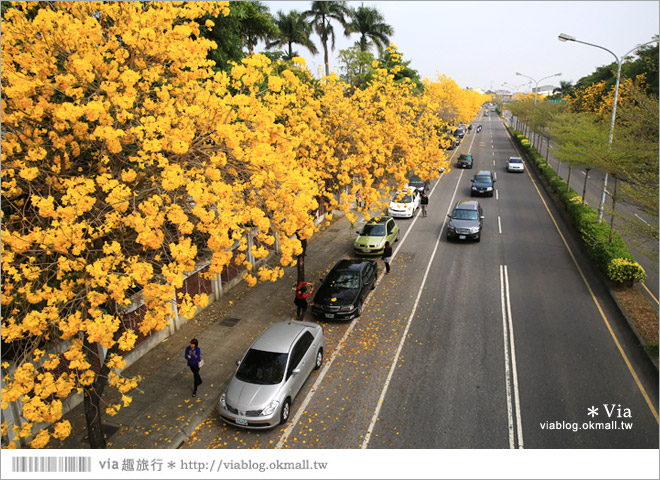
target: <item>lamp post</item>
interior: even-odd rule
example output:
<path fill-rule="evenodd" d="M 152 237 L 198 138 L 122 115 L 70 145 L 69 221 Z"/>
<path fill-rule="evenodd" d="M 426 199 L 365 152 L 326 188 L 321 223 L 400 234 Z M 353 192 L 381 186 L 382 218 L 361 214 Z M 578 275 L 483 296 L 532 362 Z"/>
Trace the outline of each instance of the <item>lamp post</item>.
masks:
<path fill-rule="evenodd" d="M 638 45 L 620 57 L 620 58 L 610 50 L 604 47 L 590 43 L 578 40 L 574 37 L 564 33 L 562 33 L 557 37 L 560 41 L 565 42 L 569 41 L 583 44 L 595 47 L 606 51 L 613 55 L 617 63 L 617 72 L 614 98 L 609 137 L 609 142 L 610 148 L 612 144 L 615 122 L 619 88 L 622 63 L 626 56 L 631 53 L 644 46 L 654 43 L 658 43 L 659 40 L 654 40 Z M 601 198 L 598 210 L 598 223 L 601 223 L 602 219 L 608 180 L 608 173 L 606 170 L 604 177 Z"/>
<path fill-rule="evenodd" d="M 543 80 L 557 76 L 561 76 L 561 73 L 554 74 L 537 80 L 533 78 L 523 74 L 516 72 L 516 75 L 525 77 L 536 83 L 535 84 L 534 94 L 534 114 L 537 101 L 538 87 L 539 83 Z M 532 144 L 534 144 L 536 139 L 538 136 L 535 130 L 533 128 L 531 132 L 535 135 L 532 138 Z"/>
<path fill-rule="evenodd" d="M 536 106 L 537 100 L 538 86 L 540 82 L 540 81 L 557 76 L 561 76 L 561 73 L 559 73 L 542 78 L 538 80 L 538 81 L 531 77 L 522 74 L 516 71 L 516 75 L 521 76 L 522 76 L 531 80 L 536 83 L 535 90 L 535 99 L 534 103 Z"/>

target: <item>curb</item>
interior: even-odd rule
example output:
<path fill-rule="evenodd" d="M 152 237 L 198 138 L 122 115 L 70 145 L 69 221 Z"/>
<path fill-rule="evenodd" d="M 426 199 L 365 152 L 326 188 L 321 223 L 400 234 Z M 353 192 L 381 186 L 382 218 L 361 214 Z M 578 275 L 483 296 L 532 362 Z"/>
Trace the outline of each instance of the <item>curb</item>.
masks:
<path fill-rule="evenodd" d="M 646 343 L 642 338 L 639 332 L 614 293 L 610 283 L 603 275 L 600 269 L 596 268 L 591 257 L 587 255 L 586 258 L 600 277 L 607 291 L 621 313 L 629 327 L 637 339 L 641 348 L 646 356 L 650 361 L 656 371 L 660 371 L 658 360 L 654 358 L 646 348 Z M 535 175 L 547 195 L 551 198 L 553 203 L 558 210 L 573 232 L 579 234 L 566 214 L 565 207 L 562 203 L 555 198 L 556 192 L 549 190 L 546 180 L 539 172 L 535 161 L 529 159 L 525 151 L 520 149 L 511 133 L 505 124 L 505 129 L 512 143 L 521 156 L 524 157 L 528 165 L 531 165 Z M 580 244 L 581 250 L 584 246 Z"/>

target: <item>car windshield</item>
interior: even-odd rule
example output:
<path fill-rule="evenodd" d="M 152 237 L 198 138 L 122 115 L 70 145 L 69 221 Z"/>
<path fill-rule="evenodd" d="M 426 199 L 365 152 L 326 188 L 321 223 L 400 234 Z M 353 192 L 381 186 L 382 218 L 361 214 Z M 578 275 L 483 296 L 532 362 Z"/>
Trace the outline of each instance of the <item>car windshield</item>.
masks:
<path fill-rule="evenodd" d="M 406 195 L 402 195 L 398 193 L 393 196 L 392 201 L 398 203 L 411 203 L 412 199 L 411 195 L 407 194 Z"/>
<path fill-rule="evenodd" d="M 383 236 L 386 234 L 385 225 L 381 224 L 365 224 L 360 234 L 360 235 L 365 236 Z"/>
<path fill-rule="evenodd" d="M 484 183 L 490 183 L 491 181 L 490 177 L 485 175 L 481 175 L 480 177 L 479 175 L 475 177 L 475 182 Z"/>
<path fill-rule="evenodd" d="M 354 289 L 359 288 L 359 276 L 358 272 L 350 271 L 338 271 L 333 274 L 328 280 L 329 287 L 338 288 Z"/>
<path fill-rule="evenodd" d="M 522 160 L 518 158 L 511 158 L 510 160 L 509 158 L 509 163 L 522 163 Z"/>
<path fill-rule="evenodd" d="M 478 213 L 476 210 L 456 209 L 453 214 L 452 218 L 459 220 L 478 220 Z"/>
<path fill-rule="evenodd" d="M 288 354 L 263 351 L 254 349 L 250 349 L 241 363 L 236 373 L 236 377 L 240 380 L 249 383 L 261 385 L 273 385 L 281 383 L 284 376 Z"/>
<path fill-rule="evenodd" d="M 412 176 L 409 178 L 409 182 L 410 184 L 417 183 L 423 183 L 423 182 L 420 177 L 416 176 Z"/>

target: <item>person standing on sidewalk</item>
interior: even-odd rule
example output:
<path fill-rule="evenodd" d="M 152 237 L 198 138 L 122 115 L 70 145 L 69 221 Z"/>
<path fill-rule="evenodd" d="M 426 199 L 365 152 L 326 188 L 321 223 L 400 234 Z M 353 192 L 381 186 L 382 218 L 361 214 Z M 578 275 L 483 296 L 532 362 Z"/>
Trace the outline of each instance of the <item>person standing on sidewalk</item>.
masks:
<path fill-rule="evenodd" d="M 389 242 L 387 242 L 386 241 L 384 250 L 381 258 L 385 265 L 386 269 L 386 274 L 390 274 L 390 262 L 392 255 L 392 249 Z"/>
<path fill-rule="evenodd" d="M 189 367 L 193 373 L 194 379 L 194 387 L 192 395 L 194 398 L 196 395 L 197 389 L 203 382 L 199 373 L 200 369 L 201 355 L 201 351 L 198 345 L 198 341 L 195 337 L 190 341 L 190 345 L 186 347 L 185 354 L 185 358 L 187 359 L 187 363 Z"/>
<path fill-rule="evenodd" d="M 422 216 L 425 217 L 427 216 L 427 208 L 429 201 L 428 197 L 425 192 L 422 192 L 420 202 L 422 210 Z"/>
<path fill-rule="evenodd" d="M 306 282 L 302 282 L 297 286 L 294 302 L 297 308 L 297 320 L 303 321 L 308 305 L 307 300 L 311 295 L 313 291 L 313 284 Z"/>

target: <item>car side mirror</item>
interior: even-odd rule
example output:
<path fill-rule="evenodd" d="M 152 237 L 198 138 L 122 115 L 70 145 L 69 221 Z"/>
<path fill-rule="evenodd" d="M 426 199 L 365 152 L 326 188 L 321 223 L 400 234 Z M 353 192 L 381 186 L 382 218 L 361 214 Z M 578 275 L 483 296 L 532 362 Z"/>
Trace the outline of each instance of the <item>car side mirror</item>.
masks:
<path fill-rule="evenodd" d="M 236 362 L 235 362 L 237 366 L 240 366 L 241 362 L 240 360 L 236 360 Z"/>
<path fill-rule="evenodd" d="M 474 181 L 474 179 L 469 180 L 473 183 Z"/>
<path fill-rule="evenodd" d="M 448 219 L 449 218 L 452 218 L 450 214 L 447 214 Z"/>
<path fill-rule="evenodd" d="M 292 372 L 293 375 L 297 375 L 301 373 L 301 369 L 299 368 L 295 368 Z"/>
<path fill-rule="evenodd" d="M 480 219 L 484 219 L 485 217 L 484 216 L 480 216 Z"/>

